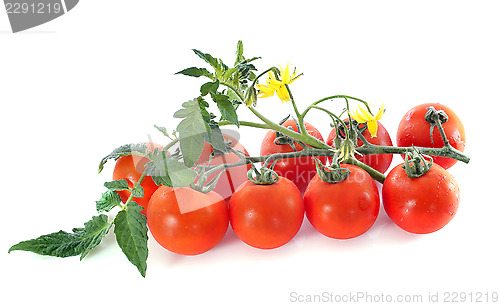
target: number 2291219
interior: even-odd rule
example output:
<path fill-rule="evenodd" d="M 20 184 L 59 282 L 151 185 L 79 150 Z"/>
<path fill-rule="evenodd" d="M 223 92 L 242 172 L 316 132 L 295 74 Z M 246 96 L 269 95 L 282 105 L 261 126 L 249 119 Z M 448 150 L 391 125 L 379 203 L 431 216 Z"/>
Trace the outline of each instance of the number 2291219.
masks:
<path fill-rule="evenodd" d="M 5 3 L 6 13 L 11 14 L 56 14 L 60 13 L 63 9 L 60 3 L 24 3 L 16 2 L 14 3 Z"/>

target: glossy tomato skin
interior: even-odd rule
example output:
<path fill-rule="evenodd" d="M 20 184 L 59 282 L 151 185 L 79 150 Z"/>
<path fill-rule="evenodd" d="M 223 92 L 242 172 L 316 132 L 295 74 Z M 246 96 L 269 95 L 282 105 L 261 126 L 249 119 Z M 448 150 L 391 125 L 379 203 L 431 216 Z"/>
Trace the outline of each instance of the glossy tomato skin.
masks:
<path fill-rule="evenodd" d="M 365 170 L 351 165 L 342 165 L 342 168 L 348 168 L 351 172 L 347 179 L 341 182 L 333 184 L 322 181 L 318 175 L 312 179 L 304 195 L 304 202 L 306 215 L 309 221 L 314 228 L 327 237 L 338 239 L 349 239 L 359 236 L 369 230 L 376 220 L 379 212 L 380 204 L 380 199 L 378 190 L 375 182 Z"/>
<path fill-rule="evenodd" d="M 213 191 L 217 192 L 220 195 L 228 202 L 230 198 L 237 188 L 243 183 L 248 180 L 247 175 L 247 171 L 251 169 L 251 164 L 235 167 L 231 167 L 224 171 L 219 178 Z M 209 165 L 214 166 L 224 164 L 231 164 L 239 161 L 239 156 L 232 152 L 227 153 L 229 154 L 219 154 L 212 158 Z M 243 153 L 247 156 L 249 156 L 248 152 L 240 142 L 234 137 L 224 132 L 223 136 L 226 141 L 230 141 L 233 149 Z M 208 162 L 213 151 L 212 147 L 209 143 L 205 142 L 201 155 L 197 162 L 204 164 Z M 215 174 L 208 177 L 208 182 L 218 174 Z"/>
<path fill-rule="evenodd" d="M 127 182 L 129 187 L 132 188 L 139 180 L 146 168 L 146 163 L 150 161 L 148 158 L 132 155 L 120 157 L 117 161 L 113 173 L 113 180 L 125 179 Z M 152 194 L 156 191 L 158 187 L 150 176 L 146 176 L 143 180 L 141 184 L 144 190 L 144 197 L 135 197 L 131 199 L 144 208 L 141 212 L 146 215 L 148 203 Z M 122 190 L 121 191 L 117 191 L 123 203 L 127 201 L 131 193 L 129 190 Z M 152 150 L 156 147 L 163 148 L 157 144 L 147 143 L 149 150 Z"/>
<path fill-rule="evenodd" d="M 425 234 L 434 232 L 442 228 L 452 220 L 456 213 L 459 205 L 460 197 L 458 184 L 452 175 L 438 164 L 433 164 L 429 172 L 418 178 L 408 178 L 401 164 L 391 170 L 384 183 L 382 189 L 382 193 L 384 208 L 387 214 L 394 223 L 404 230 L 417 234 Z"/>
<path fill-rule="evenodd" d="M 374 169 L 384 174 L 390 166 L 392 162 L 393 156 L 392 154 L 374 154 L 372 155 L 355 155 L 356 159 L 364 163 Z M 390 136 L 388 132 L 384 126 L 378 121 L 378 127 L 376 137 L 371 137 L 370 133 L 367 128 L 362 134 L 368 142 L 374 145 L 387 146 L 392 146 L 393 144 Z M 327 144 L 334 147 L 334 142 L 336 135 L 336 129 L 332 129 L 327 139 Z M 363 142 L 358 138 L 357 142 L 357 146 L 363 145 Z"/>
<path fill-rule="evenodd" d="M 309 182 L 316 173 L 316 168 L 315 163 L 312 157 L 302 157 L 298 158 L 288 158 L 279 160 L 274 167 L 279 176 L 285 177 L 294 182 L 301 192 L 304 192 Z M 276 134 L 274 130 L 269 130 L 263 140 L 261 146 L 261 156 L 277 153 L 284 153 L 293 152 L 293 148 L 289 144 L 281 145 L 275 144 Z M 318 130 L 312 125 L 308 123 L 305 123 L 307 133 L 320 140 L 323 141 L 323 138 Z M 296 124 L 294 120 L 288 120 L 281 124 L 285 127 L 292 127 L 294 131 L 298 131 Z M 324 155 L 318 158 L 324 163 L 326 163 L 327 159 Z M 304 149 L 299 144 L 295 144 L 297 150 L 299 151 Z"/>
<path fill-rule="evenodd" d="M 431 125 L 424 119 L 427 112 L 427 107 L 432 106 L 437 110 L 444 110 L 449 117 L 448 121 L 442 124 L 443 128 L 451 146 L 460 151 L 463 152 L 465 148 L 466 138 L 463 124 L 455 112 L 448 107 L 438 103 L 426 103 L 414 107 L 407 112 L 402 119 L 399 125 L 397 133 L 397 145 L 400 147 L 407 147 L 414 146 L 438 148 L 443 147 L 444 143 L 436 126 L 433 131 L 433 143 L 431 142 L 430 131 Z M 433 157 L 434 162 L 447 169 L 455 164 L 458 160 L 444 157 Z"/>
<path fill-rule="evenodd" d="M 157 242 L 166 249 L 177 254 L 188 255 L 196 255 L 201 254 L 211 249 L 222 240 L 228 228 L 229 222 L 228 211 L 226 203 L 222 197 L 213 191 L 205 194 L 194 190 L 188 187 L 174 188 L 164 186 L 160 186 L 150 199 L 147 214 L 147 221 L 149 229 L 152 235 Z"/>
<path fill-rule="evenodd" d="M 278 181 L 271 185 L 258 185 L 248 181 L 241 185 L 234 194 L 230 201 L 229 208 L 230 223 L 236 235 L 245 243 L 253 247 L 261 249 L 272 249 L 277 248 L 289 242 L 298 232 L 304 219 L 304 208 L 302 196 L 295 184 L 286 178 L 279 177 Z"/>

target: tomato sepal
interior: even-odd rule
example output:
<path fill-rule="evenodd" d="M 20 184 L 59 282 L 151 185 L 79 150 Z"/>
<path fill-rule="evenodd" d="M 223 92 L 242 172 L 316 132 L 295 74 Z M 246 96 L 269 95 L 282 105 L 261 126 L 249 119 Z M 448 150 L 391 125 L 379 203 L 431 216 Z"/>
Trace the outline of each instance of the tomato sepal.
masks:
<path fill-rule="evenodd" d="M 405 160 L 402 166 L 406 173 L 409 178 L 417 178 L 422 176 L 429 172 L 433 164 L 433 158 L 427 155 L 428 161 L 426 160 L 419 150 L 413 147 L 413 150 L 409 151 L 405 154 Z"/>

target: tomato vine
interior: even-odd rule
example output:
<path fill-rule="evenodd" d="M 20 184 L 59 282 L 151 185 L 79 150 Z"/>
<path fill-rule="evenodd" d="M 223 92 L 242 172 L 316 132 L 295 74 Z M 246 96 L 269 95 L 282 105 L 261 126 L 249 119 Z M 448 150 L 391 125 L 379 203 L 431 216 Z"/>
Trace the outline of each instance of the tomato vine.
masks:
<path fill-rule="evenodd" d="M 240 40 L 237 45 L 236 59 L 232 68 L 221 60 L 193 48 L 194 53 L 211 68 L 189 67 L 175 74 L 198 78 L 208 78 L 194 98 L 182 104 L 182 108 L 172 115 L 180 121 L 175 131 L 169 134 L 164 127 L 154 126 L 171 141 L 161 148 L 150 149 L 144 144 L 127 144 L 114 150 L 99 162 L 99 173 L 109 160 L 115 160 L 130 155 L 146 158 L 148 162 L 138 181 L 131 187 L 123 179 L 105 183 L 107 190 L 96 203 L 96 211 L 101 214 L 87 222 L 84 228 L 77 228 L 70 232 L 61 231 L 18 243 L 11 247 L 9 251 L 22 250 L 44 255 L 63 257 L 79 255 L 83 258 L 95 247 L 114 225 L 117 242 L 129 261 L 137 267 L 142 276 L 146 275 L 147 245 L 147 217 L 141 213 L 141 207 L 133 201 L 134 197 L 145 197 L 141 184 L 146 177 L 151 177 L 155 184 L 163 187 L 164 194 L 172 194 L 164 188 L 190 188 L 202 193 L 211 193 L 223 173 L 231 168 L 251 164 L 252 168 L 248 175 L 251 182 L 266 185 L 273 185 L 281 179 L 272 169 L 278 160 L 309 157 L 316 159 L 319 176 L 331 184 L 342 183 L 350 174 L 342 164 L 350 164 L 349 169 L 362 169 L 378 182 L 384 183 L 385 175 L 357 159 L 357 155 L 397 154 L 413 156 L 412 161 L 418 167 L 423 159 L 422 155 L 449 158 L 468 163 L 470 158 L 461 151 L 451 145 L 443 127 L 447 119 L 447 113 L 429 106 L 426 116 L 432 141 L 433 129 L 437 128 L 444 143 L 443 147 L 403 146 L 386 146 L 373 144 L 362 134 L 367 128 L 372 136 L 376 134 L 378 122 L 386 110 L 382 105 L 376 113 L 367 101 L 348 95 L 331 95 L 313 102 L 301 111 L 292 93 L 291 84 L 303 75 L 288 65 L 284 68 L 272 67 L 259 72 L 253 63 L 261 57 L 246 58 L 243 54 L 243 44 Z M 262 156 L 248 156 L 228 146 L 219 127 L 230 125 L 271 130 L 291 141 L 293 151 L 284 153 L 275 153 Z M 297 131 L 272 121 L 257 110 L 260 100 L 277 94 L 282 101 L 291 103 L 296 121 Z M 330 145 L 307 132 L 306 118 L 312 110 L 323 112 L 328 115 L 336 132 L 334 143 Z M 209 143 L 215 155 L 232 153 L 240 158 L 235 162 L 211 165 L 210 161 L 200 164 L 199 160 L 205 143 Z M 244 106 L 257 118 L 256 122 L 239 120 L 237 110 Z M 345 102 L 345 107 L 339 115 L 328 109 L 328 103 Z M 109 222 L 106 213 L 119 206 L 120 211 L 113 221 Z M 129 197 L 122 204 L 117 192 L 123 190 L 130 191 Z M 332 162 L 328 169 L 316 157 L 328 157 Z M 422 169 L 417 169 L 410 177 L 424 175 Z M 155 195 L 155 204 L 162 205 L 162 199 Z M 358 108 L 354 113 L 350 106 L 354 103 L 358 104 Z M 212 113 L 210 107 L 217 107 L 219 115 Z M 423 165 L 427 172 L 431 166 L 424 160 Z M 264 163 L 260 171 L 255 167 L 255 163 Z M 405 165 L 408 173 L 411 163 L 407 160 Z M 259 84 L 267 73 L 265 84 Z M 339 136 L 342 128 L 345 137 Z M 297 202 L 299 212 L 301 203 Z M 374 223 L 370 218 L 369 226 Z M 357 146 L 359 138 L 362 144 Z M 300 144 L 301 150 L 295 149 Z"/>

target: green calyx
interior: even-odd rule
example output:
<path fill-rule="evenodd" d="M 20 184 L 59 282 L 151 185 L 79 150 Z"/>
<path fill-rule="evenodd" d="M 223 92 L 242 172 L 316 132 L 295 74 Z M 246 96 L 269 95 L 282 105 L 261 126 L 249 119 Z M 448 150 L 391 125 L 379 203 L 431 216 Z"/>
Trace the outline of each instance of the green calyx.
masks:
<path fill-rule="evenodd" d="M 296 145 L 298 141 L 292 138 L 277 131 L 275 131 L 276 137 L 274 141 L 275 145 L 290 145 L 294 152 L 298 151 L 296 147 Z M 296 122 L 295 123 L 297 128 L 297 133 L 301 133 L 300 125 L 299 124 L 295 118 L 292 119 Z M 279 126 L 280 125 L 287 121 L 290 116 L 289 114 L 288 116 L 279 122 Z M 294 131 L 295 130 L 291 127 L 287 127 L 287 129 Z"/>
<path fill-rule="evenodd" d="M 259 172 L 256 167 L 252 164 L 252 168 L 247 172 L 247 176 L 250 181 L 255 184 L 262 185 L 270 185 L 276 183 L 279 179 L 279 177 L 277 173 L 272 168 L 262 167 Z M 255 177 L 254 175 L 255 172 Z"/>
<path fill-rule="evenodd" d="M 409 178 L 417 178 L 425 174 L 429 171 L 433 164 L 433 160 L 430 156 L 428 162 L 419 151 L 414 147 L 413 150 L 409 151 L 405 154 L 405 161 L 402 167 L 404 168 L 406 173 Z"/>
<path fill-rule="evenodd" d="M 317 173 L 321 180 L 325 182 L 334 184 L 339 183 L 345 180 L 350 175 L 351 171 L 345 168 L 341 168 L 339 164 L 334 163 L 330 166 L 323 165 L 319 159 L 315 157 L 313 157 L 315 161 Z"/>
<path fill-rule="evenodd" d="M 435 127 L 437 127 L 441 130 L 442 129 L 441 124 L 443 124 L 448 121 L 448 115 L 442 110 L 437 111 L 433 106 L 426 107 L 428 111 L 425 115 L 425 119 L 430 125 L 431 123 L 430 132 L 431 142 L 433 145 L 433 131 Z M 446 139 L 442 139 L 445 141 L 446 143 Z"/>

